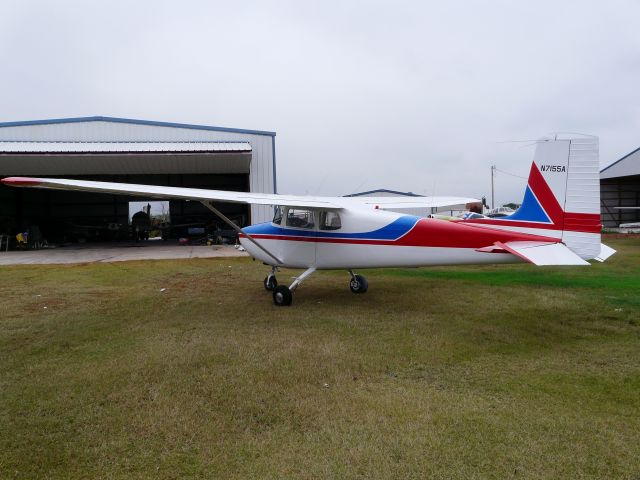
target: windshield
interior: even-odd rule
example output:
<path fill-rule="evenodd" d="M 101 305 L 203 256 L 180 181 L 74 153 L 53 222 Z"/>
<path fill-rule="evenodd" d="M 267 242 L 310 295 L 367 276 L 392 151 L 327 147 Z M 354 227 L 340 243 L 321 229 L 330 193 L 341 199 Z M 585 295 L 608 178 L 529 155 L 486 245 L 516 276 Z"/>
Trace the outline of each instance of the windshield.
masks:
<path fill-rule="evenodd" d="M 276 206 L 274 210 L 274 216 L 272 221 L 275 225 L 276 224 L 280 225 L 282 220 L 283 214 L 283 210 L 284 210 L 282 206 Z"/>

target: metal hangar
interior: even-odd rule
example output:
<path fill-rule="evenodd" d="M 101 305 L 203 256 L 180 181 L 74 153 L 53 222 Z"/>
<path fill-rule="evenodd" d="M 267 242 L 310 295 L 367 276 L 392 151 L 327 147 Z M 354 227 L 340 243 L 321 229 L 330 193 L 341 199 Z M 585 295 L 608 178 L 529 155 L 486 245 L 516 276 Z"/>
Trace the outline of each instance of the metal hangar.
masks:
<path fill-rule="evenodd" d="M 603 227 L 614 228 L 622 224 L 640 222 L 640 147 L 600 171 L 601 205 L 601 211 Z"/>
<path fill-rule="evenodd" d="M 13 176 L 55 177 L 226 190 L 276 193 L 275 132 L 96 116 L 89 117 L 0 123 L 0 177 Z M 128 223 L 129 201 L 144 201 L 149 199 L 79 192 L 8 188 L 0 185 L 0 232 L 14 234 L 35 225 L 48 240 L 61 241 L 71 225 L 115 225 Z M 198 202 L 171 201 L 169 207 L 171 224 L 210 223 L 219 221 L 212 213 Z M 221 211 L 244 225 L 269 220 L 273 210 L 267 206 L 248 206 L 236 204 L 223 204 L 218 206 Z"/>

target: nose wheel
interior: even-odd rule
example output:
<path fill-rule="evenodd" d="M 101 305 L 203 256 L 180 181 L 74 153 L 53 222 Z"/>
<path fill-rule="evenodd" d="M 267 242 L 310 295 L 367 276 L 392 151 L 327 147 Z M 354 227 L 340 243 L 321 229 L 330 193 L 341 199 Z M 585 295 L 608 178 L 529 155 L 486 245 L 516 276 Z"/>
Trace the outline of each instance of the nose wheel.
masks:
<path fill-rule="evenodd" d="M 271 272 L 265 278 L 263 283 L 264 285 L 265 290 L 270 291 L 274 291 L 278 284 L 276 277 L 277 268 L 276 266 L 272 266 Z"/>
<path fill-rule="evenodd" d="M 358 274 L 354 274 L 350 269 L 349 272 L 351 275 L 351 279 L 349 285 L 351 292 L 357 294 L 362 294 L 367 292 L 368 288 L 368 284 L 367 279 L 363 276 Z"/>
<path fill-rule="evenodd" d="M 274 274 L 271 274 L 264 278 L 264 288 L 268 291 L 274 291 L 278 285 L 277 279 L 276 278 Z"/>

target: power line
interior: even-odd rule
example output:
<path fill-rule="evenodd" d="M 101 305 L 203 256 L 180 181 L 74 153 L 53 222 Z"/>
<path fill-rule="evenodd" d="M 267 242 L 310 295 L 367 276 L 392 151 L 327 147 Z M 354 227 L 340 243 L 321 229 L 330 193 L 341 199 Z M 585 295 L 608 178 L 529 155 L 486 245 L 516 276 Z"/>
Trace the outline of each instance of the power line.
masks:
<path fill-rule="evenodd" d="M 494 166 L 493 168 L 497 171 L 504 174 L 514 177 L 523 179 L 527 180 L 527 177 L 525 177 L 507 172 L 497 168 L 497 167 Z"/>

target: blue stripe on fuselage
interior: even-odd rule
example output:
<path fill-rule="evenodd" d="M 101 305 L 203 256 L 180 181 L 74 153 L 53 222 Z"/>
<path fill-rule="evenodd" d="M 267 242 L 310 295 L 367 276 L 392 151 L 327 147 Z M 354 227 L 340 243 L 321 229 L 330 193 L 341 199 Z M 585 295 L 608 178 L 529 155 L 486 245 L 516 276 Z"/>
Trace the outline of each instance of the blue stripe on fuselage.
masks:
<path fill-rule="evenodd" d="M 303 237 L 326 238 L 360 239 L 373 240 L 394 240 L 404 235 L 411 230 L 421 217 L 407 215 L 399 218 L 393 222 L 377 230 L 366 232 L 342 233 L 335 231 L 309 230 L 285 228 L 277 226 L 269 222 L 258 224 L 243 228 L 242 231 L 250 235 L 274 235 Z"/>

